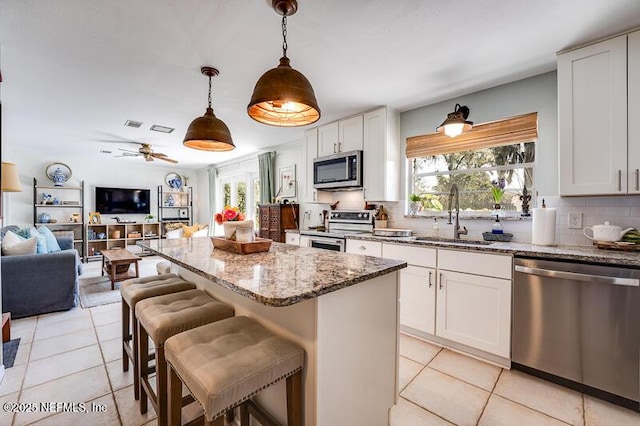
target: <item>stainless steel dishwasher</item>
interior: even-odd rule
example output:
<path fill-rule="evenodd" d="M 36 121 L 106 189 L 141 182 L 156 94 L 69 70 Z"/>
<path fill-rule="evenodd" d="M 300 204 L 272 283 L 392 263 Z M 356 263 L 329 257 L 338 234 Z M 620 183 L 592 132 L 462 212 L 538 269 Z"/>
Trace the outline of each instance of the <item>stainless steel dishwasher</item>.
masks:
<path fill-rule="evenodd" d="M 528 372 L 627 407 L 639 411 L 640 405 L 640 270 L 636 268 L 616 267 L 521 258 L 516 258 L 515 262 L 512 340 L 512 367 Z"/>

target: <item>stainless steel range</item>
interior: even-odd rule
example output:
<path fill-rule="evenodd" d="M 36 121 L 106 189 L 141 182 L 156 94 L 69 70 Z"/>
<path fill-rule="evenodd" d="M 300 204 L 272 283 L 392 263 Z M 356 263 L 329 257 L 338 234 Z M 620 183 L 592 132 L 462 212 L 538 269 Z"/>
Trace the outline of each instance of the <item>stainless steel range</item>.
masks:
<path fill-rule="evenodd" d="M 369 210 L 334 210 L 329 213 L 328 221 L 329 225 L 327 231 L 309 230 L 301 230 L 300 235 L 308 238 L 307 246 L 337 251 L 345 251 L 346 236 L 349 235 L 365 233 L 372 233 L 374 226 L 374 212 Z"/>

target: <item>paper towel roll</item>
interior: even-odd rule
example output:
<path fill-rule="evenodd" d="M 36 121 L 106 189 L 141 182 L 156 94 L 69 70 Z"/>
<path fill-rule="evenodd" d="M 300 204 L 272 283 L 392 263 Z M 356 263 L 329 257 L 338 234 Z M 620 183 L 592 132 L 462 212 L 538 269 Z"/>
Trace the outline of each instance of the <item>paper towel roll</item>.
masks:
<path fill-rule="evenodd" d="M 533 208 L 533 215 L 532 238 L 532 244 L 537 245 L 553 246 L 556 245 L 556 208 Z"/>

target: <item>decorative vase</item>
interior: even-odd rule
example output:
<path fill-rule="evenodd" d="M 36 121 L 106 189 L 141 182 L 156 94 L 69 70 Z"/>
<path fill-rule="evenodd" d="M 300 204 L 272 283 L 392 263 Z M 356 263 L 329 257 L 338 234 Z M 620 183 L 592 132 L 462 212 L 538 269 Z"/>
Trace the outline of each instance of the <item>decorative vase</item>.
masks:
<path fill-rule="evenodd" d="M 41 223 L 50 223 L 51 221 L 51 217 L 49 213 L 43 212 L 38 217 L 38 222 Z"/>
<path fill-rule="evenodd" d="M 410 211 L 412 216 L 413 216 L 417 215 L 420 209 L 420 203 L 416 202 L 411 202 L 410 205 Z"/>
<path fill-rule="evenodd" d="M 172 207 L 175 205 L 175 200 L 172 195 L 169 195 L 167 198 L 166 203 L 167 201 L 167 206 Z"/>
<path fill-rule="evenodd" d="M 253 229 L 253 220 L 245 220 L 243 221 L 231 221 L 223 222 L 224 235 L 226 239 L 235 240 L 235 234 L 237 228 L 246 228 Z"/>
<path fill-rule="evenodd" d="M 63 186 L 63 182 L 64 183 L 66 178 L 64 174 L 60 168 L 56 168 L 53 172 L 52 175 L 52 179 L 54 183 L 54 186 L 59 187 Z"/>

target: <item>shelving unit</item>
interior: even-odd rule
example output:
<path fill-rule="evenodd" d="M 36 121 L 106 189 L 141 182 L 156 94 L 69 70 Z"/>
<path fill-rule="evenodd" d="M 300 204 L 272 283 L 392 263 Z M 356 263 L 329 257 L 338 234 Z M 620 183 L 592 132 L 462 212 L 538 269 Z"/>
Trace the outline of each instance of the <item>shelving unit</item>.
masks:
<path fill-rule="evenodd" d="M 85 219 L 84 206 L 84 181 L 81 181 L 79 185 L 67 185 L 63 186 L 45 185 L 39 185 L 37 179 L 33 178 L 33 222 L 35 227 L 46 226 L 53 231 L 73 231 L 74 235 L 74 245 L 81 257 L 85 254 L 86 242 L 84 230 Z M 52 198 L 58 200 L 60 204 L 42 204 L 42 193 L 50 194 Z M 42 213 L 48 213 L 54 222 L 41 222 L 39 218 Z M 78 222 L 71 222 L 70 218 L 73 213 L 79 214 Z"/>
<path fill-rule="evenodd" d="M 156 239 L 160 238 L 160 224 L 156 222 L 152 223 L 103 224 L 87 224 L 87 247 L 86 258 L 89 260 L 102 258 L 100 251 L 106 249 L 112 249 L 123 248 L 140 256 L 149 255 L 152 253 L 135 244 L 139 241 Z"/>
<path fill-rule="evenodd" d="M 188 225 L 192 225 L 192 187 L 187 187 L 185 191 L 165 190 L 161 184 L 158 188 L 158 217 L 163 238 L 166 233 L 166 227 L 168 224 L 181 223 Z"/>

